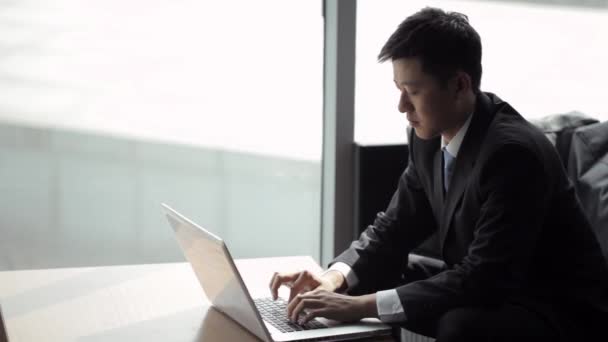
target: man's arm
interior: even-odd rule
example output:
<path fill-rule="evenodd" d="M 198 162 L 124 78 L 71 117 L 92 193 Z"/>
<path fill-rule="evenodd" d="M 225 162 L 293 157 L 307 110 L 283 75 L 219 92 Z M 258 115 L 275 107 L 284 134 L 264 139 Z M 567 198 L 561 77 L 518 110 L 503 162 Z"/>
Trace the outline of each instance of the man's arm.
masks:
<path fill-rule="evenodd" d="M 401 271 L 410 251 L 422 242 L 436 230 L 436 222 L 428 199 L 419 179 L 415 164 L 412 158 L 412 146 L 410 146 L 410 155 L 408 166 L 400 178 L 398 187 L 391 200 L 386 211 L 378 214 L 373 224 L 369 226 L 349 248 L 332 261 L 330 266 L 337 262 L 341 262 L 351 267 L 359 282 L 354 286 L 349 285 L 349 293 L 358 294 L 370 293 L 389 288 L 393 288 L 401 281 Z"/>
<path fill-rule="evenodd" d="M 336 262 L 332 264 L 330 268 L 323 273 L 322 276 L 332 277 L 333 279 L 340 278 L 340 286 L 336 288 L 336 292 L 341 292 L 346 291 L 350 288 L 355 287 L 359 282 L 358 278 L 350 266 L 342 262 Z"/>
<path fill-rule="evenodd" d="M 377 317 L 385 323 L 399 322 L 405 320 L 405 315 L 397 291 L 393 289 L 378 292 L 365 298 L 367 308 L 365 317 Z M 358 284 L 358 279 L 355 274 L 349 266 L 341 262 L 336 262 L 326 271 L 321 276 L 334 277 L 340 285 L 338 292 L 342 292 L 354 287 Z M 373 301 L 375 307 L 371 311 L 369 301 Z"/>

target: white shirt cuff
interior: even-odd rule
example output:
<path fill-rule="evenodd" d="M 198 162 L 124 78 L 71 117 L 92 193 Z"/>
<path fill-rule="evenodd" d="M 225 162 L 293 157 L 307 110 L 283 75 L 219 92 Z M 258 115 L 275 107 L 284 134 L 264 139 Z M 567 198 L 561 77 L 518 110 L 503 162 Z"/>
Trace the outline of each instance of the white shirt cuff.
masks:
<path fill-rule="evenodd" d="M 394 289 L 390 290 L 380 291 L 376 293 L 376 303 L 379 317 L 382 322 L 386 323 L 390 323 L 402 321 L 406 321 L 406 316 L 403 309 L 400 299 L 396 290 Z"/>
<path fill-rule="evenodd" d="M 347 288 L 349 289 L 357 285 L 358 283 L 358 279 L 354 272 L 350 266 L 342 262 L 337 262 L 331 266 L 326 272 L 331 271 L 337 271 L 341 273 L 344 277 L 346 281 Z"/>

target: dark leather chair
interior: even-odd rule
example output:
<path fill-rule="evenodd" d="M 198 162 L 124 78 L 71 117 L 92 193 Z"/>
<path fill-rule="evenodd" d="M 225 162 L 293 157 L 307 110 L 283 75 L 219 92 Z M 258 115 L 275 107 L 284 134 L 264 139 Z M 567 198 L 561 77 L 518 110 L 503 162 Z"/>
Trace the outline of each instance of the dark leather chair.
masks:
<path fill-rule="evenodd" d="M 572 135 L 567 164 L 567 171 L 575 187 L 583 208 L 593 227 L 601 245 L 604 257 L 608 262 L 608 121 L 577 128 Z"/>
<path fill-rule="evenodd" d="M 600 122 L 578 112 L 571 112 L 566 114 L 549 116 L 542 119 L 533 121 L 555 145 L 570 179 L 574 185 L 581 204 L 595 232 L 602 249 L 604 257 L 608 262 L 608 122 Z"/>

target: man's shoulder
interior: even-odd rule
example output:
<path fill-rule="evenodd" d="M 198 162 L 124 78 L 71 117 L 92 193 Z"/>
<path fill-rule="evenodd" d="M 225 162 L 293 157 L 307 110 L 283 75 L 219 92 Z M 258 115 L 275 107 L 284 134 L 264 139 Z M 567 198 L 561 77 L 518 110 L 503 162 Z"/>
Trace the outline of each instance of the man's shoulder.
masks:
<path fill-rule="evenodd" d="M 483 145 L 492 149 L 507 145 L 509 146 L 516 145 L 522 148 L 527 148 L 541 152 L 552 149 L 551 143 L 540 129 L 528 121 L 514 108 L 507 102 L 501 101 L 500 107 L 497 111 L 487 129 L 485 141 Z"/>
<path fill-rule="evenodd" d="M 484 137 L 480 143 L 480 152 L 477 157 L 477 162 L 483 164 L 495 157 L 500 156 L 511 159 L 513 163 L 518 163 L 520 159 L 526 156 L 539 161 L 545 165 L 555 165 L 558 160 L 557 154 L 553 145 L 540 129 L 528 121 L 513 107 L 507 102 L 490 93 L 486 93 L 493 105 L 493 109 L 492 118 L 488 124 L 487 128 L 484 132 Z"/>

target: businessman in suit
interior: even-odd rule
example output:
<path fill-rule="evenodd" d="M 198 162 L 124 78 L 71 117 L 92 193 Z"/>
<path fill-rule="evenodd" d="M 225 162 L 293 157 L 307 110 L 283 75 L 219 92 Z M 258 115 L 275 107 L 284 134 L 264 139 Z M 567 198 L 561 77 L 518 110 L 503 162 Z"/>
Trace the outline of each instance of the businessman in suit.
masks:
<path fill-rule="evenodd" d="M 517 340 L 527 336 L 545 340 L 565 340 L 601 334 L 608 311 L 608 269 L 597 240 L 582 210 L 555 150 L 548 140 L 513 108 L 494 94 L 480 91 L 481 68 L 481 40 L 464 15 L 426 7 L 403 21 L 381 50 L 379 61 L 392 61 L 395 84 L 399 93 L 399 111 L 404 114 L 412 129 L 409 138 L 409 163 L 388 206 L 348 249 L 335 259 L 328 270 L 320 275 L 303 272 L 275 274 L 269 284 L 274 297 L 280 285 L 291 286 L 288 314 L 292 320 L 305 321 L 319 316 L 348 321 L 370 316 L 436 338 L 439 342 Z M 408 253 L 433 234 L 437 234 L 445 267 L 426 271 L 424 278 L 407 272 L 415 265 L 408 264 Z"/>

